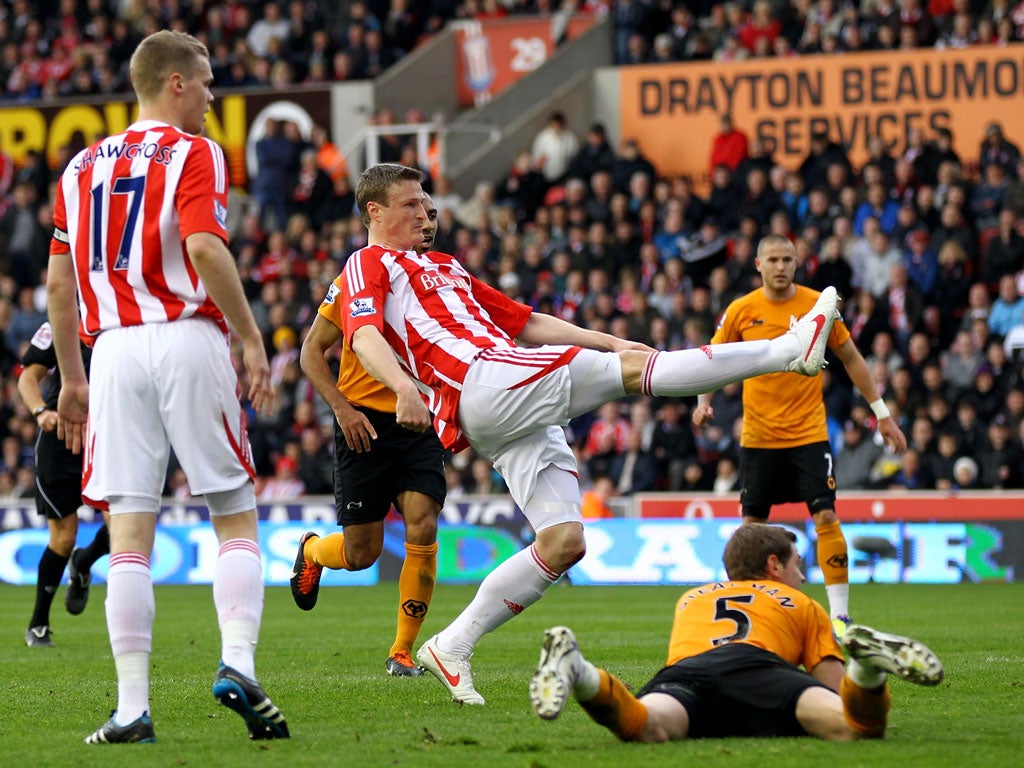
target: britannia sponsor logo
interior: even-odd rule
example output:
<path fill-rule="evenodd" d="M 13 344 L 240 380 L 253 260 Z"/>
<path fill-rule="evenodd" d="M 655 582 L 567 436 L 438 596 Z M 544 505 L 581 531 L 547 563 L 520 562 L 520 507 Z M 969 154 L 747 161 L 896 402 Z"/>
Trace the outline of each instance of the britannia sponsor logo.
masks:
<path fill-rule="evenodd" d="M 419 278 L 424 290 L 431 291 L 446 287 L 459 288 L 465 290 L 469 290 L 469 284 L 467 280 L 457 277 L 452 277 L 439 273 L 432 274 L 424 273 Z"/>

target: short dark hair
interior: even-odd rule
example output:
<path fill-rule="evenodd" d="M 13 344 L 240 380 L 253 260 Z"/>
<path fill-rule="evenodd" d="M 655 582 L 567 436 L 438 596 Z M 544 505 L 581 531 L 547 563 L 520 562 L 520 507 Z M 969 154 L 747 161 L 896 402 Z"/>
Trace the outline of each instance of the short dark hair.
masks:
<path fill-rule="evenodd" d="M 368 226 L 370 220 L 367 208 L 368 202 L 375 202 L 382 205 L 387 205 L 392 188 L 397 184 L 404 181 L 414 181 L 422 184 L 423 176 L 421 170 L 393 163 L 380 163 L 365 170 L 360 177 L 356 189 L 356 200 L 364 225 Z"/>
<path fill-rule="evenodd" d="M 751 580 L 763 578 L 767 575 L 766 571 L 768 558 L 774 554 L 784 563 L 789 561 L 796 539 L 794 532 L 779 526 L 756 523 L 748 523 L 740 526 L 732 535 L 726 545 L 723 560 L 729 580 Z"/>

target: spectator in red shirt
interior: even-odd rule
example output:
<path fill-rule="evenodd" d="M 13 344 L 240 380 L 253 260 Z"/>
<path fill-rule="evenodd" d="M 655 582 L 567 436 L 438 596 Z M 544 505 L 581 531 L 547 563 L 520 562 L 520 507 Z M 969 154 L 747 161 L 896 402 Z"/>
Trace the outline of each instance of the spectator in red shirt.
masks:
<path fill-rule="evenodd" d="M 754 3 L 752 15 L 749 21 L 738 29 L 738 33 L 741 44 L 750 51 L 755 51 L 758 39 L 768 38 L 768 50 L 772 49 L 781 32 L 781 23 L 773 17 L 772 6 L 768 0 L 758 0 Z"/>
<path fill-rule="evenodd" d="M 720 165 L 724 165 L 733 171 L 748 157 L 748 137 L 741 131 L 734 127 L 731 114 L 725 112 L 720 119 L 721 131 L 713 140 L 709 169 L 709 175 L 713 175 L 714 169 Z"/>

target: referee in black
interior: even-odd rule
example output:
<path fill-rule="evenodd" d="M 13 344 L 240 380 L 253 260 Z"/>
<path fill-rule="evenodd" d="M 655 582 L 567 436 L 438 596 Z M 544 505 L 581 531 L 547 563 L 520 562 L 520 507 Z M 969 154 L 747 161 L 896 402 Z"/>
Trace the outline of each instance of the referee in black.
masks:
<path fill-rule="evenodd" d="M 106 524 L 102 525 L 90 545 L 80 549 L 74 549 L 78 527 L 77 511 L 81 505 L 82 456 L 73 454 L 56 435 L 57 416 L 56 409 L 62 383 L 48 321 L 37 330 L 22 358 L 17 387 L 23 401 L 36 420 L 38 431 L 35 447 L 36 500 L 38 513 L 46 517 L 49 531 L 49 542 L 39 561 L 35 605 L 25 637 L 28 647 L 48 647 L 54 645 L 50 628 L 50 608 L 67 564 L 69 569 L 69 580 L 65 600 L 67 611 L 80 615 L 87 603 L 93 562 L 109 552 L 109 537 Z M 92 349 L 82 345 L 83 359 L 88 372 Z"/>

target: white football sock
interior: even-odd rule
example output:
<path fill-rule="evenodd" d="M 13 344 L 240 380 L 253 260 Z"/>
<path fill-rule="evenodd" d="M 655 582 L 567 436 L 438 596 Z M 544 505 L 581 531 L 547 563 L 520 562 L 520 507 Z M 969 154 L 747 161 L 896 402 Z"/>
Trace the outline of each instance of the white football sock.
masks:
<path fill-rule="evenodd" d="M 248 539 L 237 538 L 226 541 L 221 547 L 214 571 L 213 593 L 221 634 L 222 646 L 221 657 L 223 662 L 248 677 L 255 680 L 254 654 L 257 646 L 264 600 L 264 587 L 260 552 L 257 543 Z"/>
<path fill-rule="evenodd" d="M 483 580 L 473 600 L 454 621 L 437 635 L 437 644 L 443 651 L 463 655 L 472 653 L 474 646 L 483 635 L 499 627 L 537 601 L 560 575 L 552 572 L 537 555 L 535 544 L 512 556 L 497 567 Z"/>
<path fill-rule="evenodd" d="M 575 682 L 573 688 L 573 694 L 577 701 L 585 702 L 594 698 L 598 693 L 600 686 L 600 676 L 598 668 L 580 655 L 581 665 Z"/>
<path fill-rule="evenodd" d="M 785 334 L 775 339 L 709 345 L 696 349 L 654 353 L 648 361 L 642 374 L 641 392 L 648 395 L 682 397 L 712 392 L 727 384 L 758 375 L 784 371 L 788 365 L 800 352 L 800 342 L 794 334 Z"/>
<path fill-rule="evenodd" d="M 120 552 L 111 554 L 107 580 L 106 617 L 118 681 L 118 702 L 114 721 L 121 725 L 128 725 L 149 710 L 149 662 L 152 646 L 152 630 L 155 608 L 149 558 L 139 552 Z"/>
<path fill-rule="evenodd" d="M 826 593 L 830 608 L 830 618 L 836 618 L 840 616 L 849 618 L 849 583 L 839 583 L 825 585 Z"/>
<path fill-rule="evenodd" d="M 850 658 L 846 667 L 846 674 L 855 684 L 862 688 L 870 690 L 876 688 L 884 683 L 887 678 L 887 673 L 874 667 L 869 666 L 860 662 L 856 659 Z"/>

